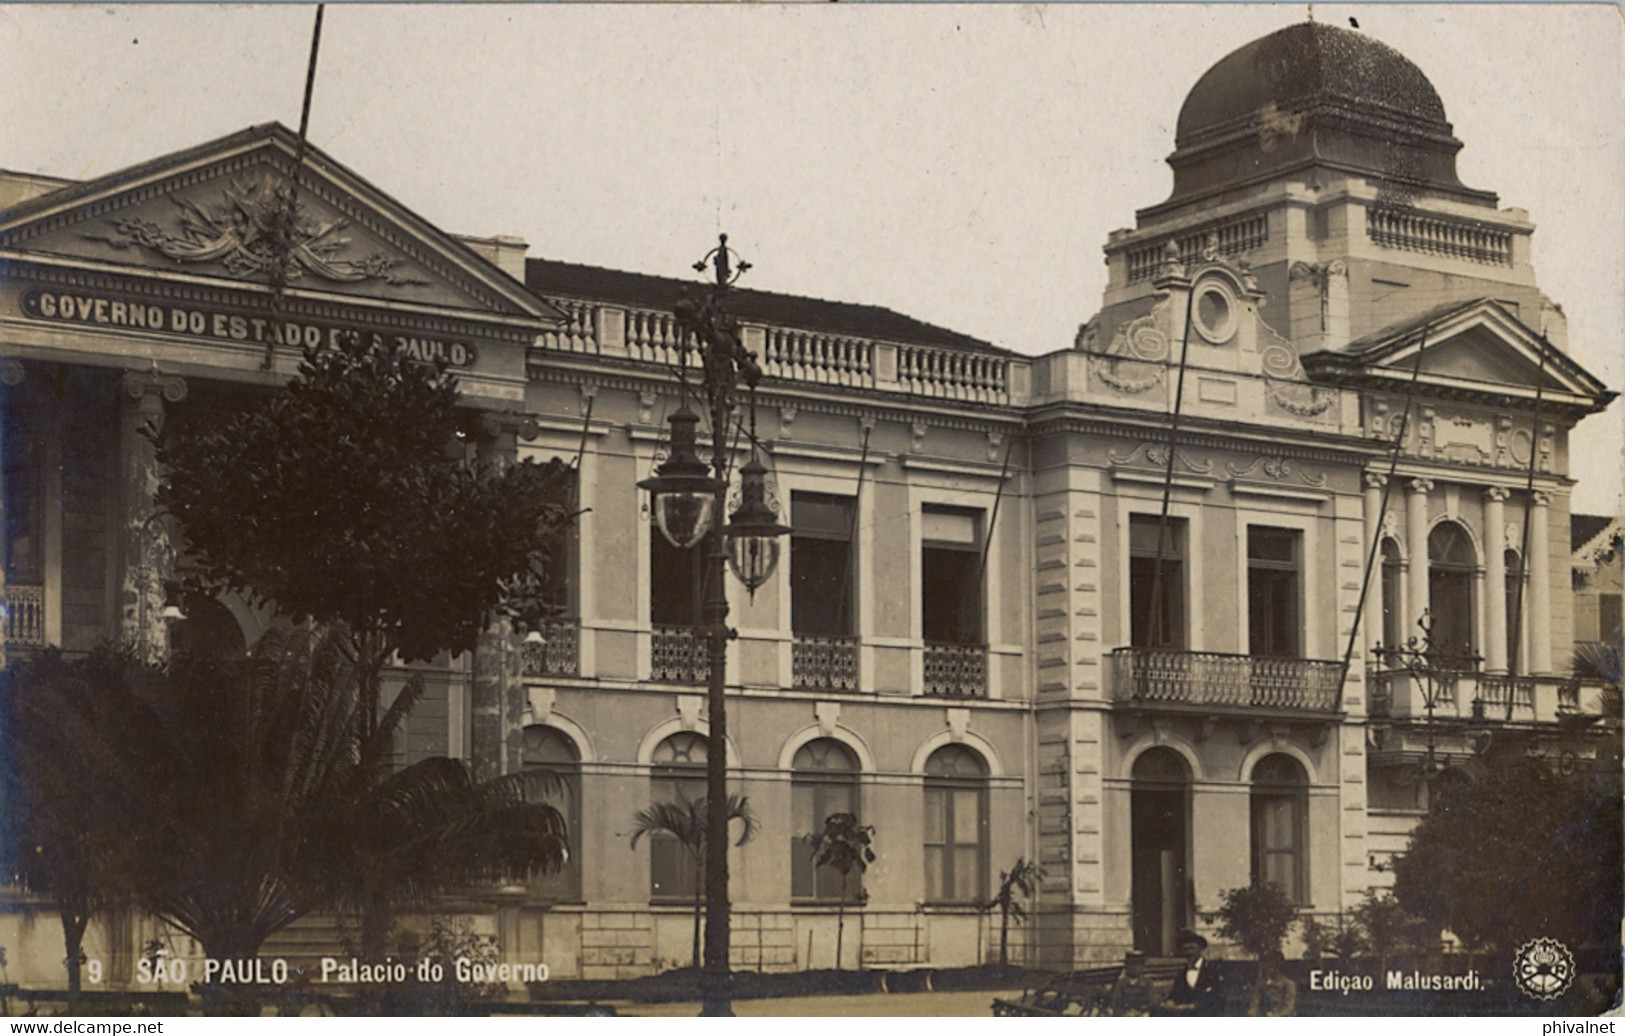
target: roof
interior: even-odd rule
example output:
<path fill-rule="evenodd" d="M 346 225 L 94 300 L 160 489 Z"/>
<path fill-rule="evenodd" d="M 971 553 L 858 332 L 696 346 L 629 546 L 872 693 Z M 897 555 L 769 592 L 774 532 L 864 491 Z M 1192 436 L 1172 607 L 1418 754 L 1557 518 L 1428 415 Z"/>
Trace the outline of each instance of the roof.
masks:
<path fill-rule="evenodd" d="M 727 310 L 742 321 L 911 344 L 924 344 L 1002 355 L 1015 353 L 967 335 L 926 323 L 887 308 L 736 287 L 728 290 Z M 702 285 L 698 280 L 678 279 L 547 259 L 526 259 L 526 286 L 545 297 L 570 297 L 668 311 L 686 293 L 692 293 Z"/>
<path fill-rule="evenodd" d="M 1209 68 L 1189 93 L 1178 118 L 1176 141 L 1182 148 L 1191 137 L 1215 128 L 1253 119 L 1268 104 L 1288 113 L 1322 103 L 1339 103 L 1430 123 L 1448 134 L 1444 107 L 1431 83 L 1418 67 L 1393 48 L 1359 32 L 1315 22 L 1302 21 L 1244 45 Z"/>

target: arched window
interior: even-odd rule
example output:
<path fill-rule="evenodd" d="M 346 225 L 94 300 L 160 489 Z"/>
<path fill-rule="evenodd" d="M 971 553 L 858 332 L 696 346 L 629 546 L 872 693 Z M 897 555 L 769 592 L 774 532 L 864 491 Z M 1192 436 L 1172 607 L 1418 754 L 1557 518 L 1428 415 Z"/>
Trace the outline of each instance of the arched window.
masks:
<path fill-rule="evenodd" d="M 832 868 L 815 868 L 812 854 L 812 838 L 823 830 L 826 817 L 838 813 L 858 814 L 857 759 L 850 749 L 833 738 L 818 738 L 798 749 L 792 762 L 792 812 L 791 861 L 792 897 L 835 901 L 842 897 L 842 876 Z M 860 885 L 846 890 L 849 900 Z M 862 879 L 852 875 L 848 880 L 855 883 Z"/>
<path fill-rule="evenodd" d="M 651 789 L 651 805 L 665 803 L 685 808 L 691 803 L 698 803 L 706 797 L 706 767 L 708 752 L 707 740 L 696 732 L 683 731 L 671 735 L 657 745 L 652 756 Z M 698 846 L 685 846 L 677 836 L 665 832 L 653 832 L 649 838 L 651 858 L 650 874 L 652 899 L 692 901 L 699 886 Z"/>
<path fill-rule="evenodd" d="M 987 765 L 977 752 L 958 744 L 948 744 L 932 753 L 926 762 L 924 855 L 926 868 L 926 898 L 928 902 L 978 903 L 985 900 L 988 847 Z"/>
<path fill-rule="evenodd" d="M 1477 568 L 1476 552 L 1467 531 L 1458 523 L 1447 521 L 1436 526 L 1428 537 L 1429 603 L 1432 653 L 1437 662 L 1450 668 L 1467 670 L 1476 668 L 1476 648 L 1473 617 L 1473 585 Z"/>
<path fill-rule="evenodd" d="M 579 750 L 571 738 L 555 728 L 533 724 L 523 730 L 522 764 L 525 769 L 544 769 L 551 773 L 557 783 L 527 789 L 527 793 L 551 804 L 563 814 L 567 827 L 568 855 L 563 867 L 558 872 L 538 874 L 531 883 L 531 892 L 539 898 L 564 902 L 580 902 L 581 898 L 581 820 L 582 814 L 580 760 Z"/>
<path fill-rule="evenodd" d="M 1400 594 L 1403 583 L 1402 562 L 1398 545 L 1392 538 L 1385 538 L 1381 545 L 1381 597 L 1382 609 L 1381 646 L 1389 652 L 1401 647 L 1408 635 L 1404 630 L 1404 622 Z"/>
<path fill-rule="evenodd" d="M 1281 885 L 1295 903 L 1307 902 L 1307 883 L 1305 879 L 1307 782 L 1302 766 L 1290 756 L 1275 752 L 1262 758 L 1253 768 L 1251 793 L 1252 877 L 1254 883 L 1275 883 Z"/>

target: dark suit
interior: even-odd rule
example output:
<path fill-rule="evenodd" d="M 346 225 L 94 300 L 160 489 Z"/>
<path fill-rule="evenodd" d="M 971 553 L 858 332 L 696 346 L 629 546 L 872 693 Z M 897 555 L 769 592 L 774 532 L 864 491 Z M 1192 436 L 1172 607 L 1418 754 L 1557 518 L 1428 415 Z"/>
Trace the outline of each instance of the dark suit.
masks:
<path fill-rule="evenodd" d="M 1177 973 L 1168 998 L 1169 1002 L 1178 1009 L 1177 1013 L 1204 1016 L 1222 1016 L 1225 1012 L 1225 999 L 1222 979 L 1216 967 L 1204 959 L 1199 962 L 1198 974 L 1194 986 L 1187 981 L 1187 969 L 1182 969 Z"/>

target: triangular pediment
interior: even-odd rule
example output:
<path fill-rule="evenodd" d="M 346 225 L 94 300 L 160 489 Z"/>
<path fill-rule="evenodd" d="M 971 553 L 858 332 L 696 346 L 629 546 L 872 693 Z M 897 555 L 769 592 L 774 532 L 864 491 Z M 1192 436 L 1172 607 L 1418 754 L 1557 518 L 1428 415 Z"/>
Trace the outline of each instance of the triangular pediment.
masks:
<path fill-rule="evenodd" d="M 277 226 L 285 224 L 298 140 L 286 127 L 272 123 L 37 197 L 0 214 L 0 249 L 8 260 L 99 269 L 133 276 L 213 282 L 223 288 L 268 290 L 277 260 Z M 464 244 L 436 228 L 316 148 L 307 148 L 291 201 L 295 217 L 285 264 L 287 293 L 312 299 L 408 306 L 459 317 L 523 323 L 551 323 L 561 316 L 552 307 Z"/>
<path fill-rule="evenodd" d="M 1424 388 L 1530 399 L 1538 394 L 1553 401 L 1599 408 L 1614 396 L 1602 382 L 1492 299 L 1481 299 L 1440 310 L 1375 333 L 1340 350 L 1326 350 L 1304 358 L 1305 366 L 1314 374 L 1376 378 L 1402 387 L 1415 374 Z"/>

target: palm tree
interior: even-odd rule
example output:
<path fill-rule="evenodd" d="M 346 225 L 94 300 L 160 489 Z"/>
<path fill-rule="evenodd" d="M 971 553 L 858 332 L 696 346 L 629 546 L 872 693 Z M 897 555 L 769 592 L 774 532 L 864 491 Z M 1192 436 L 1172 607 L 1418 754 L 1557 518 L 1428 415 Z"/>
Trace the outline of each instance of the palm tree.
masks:
<path fill-rule="evenodd" d="M 837 970 L 841 969 L 841 956 L 844 931 L 844 912 L 847 904 L 850 874 L 855 869 L 861 874 L 866 871 L 867 865 L 877 858 L 870 845 L 875 829 L 873 825 L 859 825 L 855 814 L 842 812 L 829 815 L 826 819 L 824 829 L 813 838 L 811 846 L 815 867 L 831 867 L 841 875 L 841 894 L 839 902 L 836 953 L 835 957 Z"/>
<path fill-rule="evenodd" d="M 564 816 L 551 806 L 528 800 L 538 778 L 527 772 L 476 785 L 462 762 L 433 758 L 395 772 L 390 759 L 394 734 L 423 694 L 421 681 L 410 680 L 369 736 L 357 741 L 365 694 L 338 644 L 321 630 L 268 633 L 248 662 L 220 663 L 183 656 L 135 681 L 91 666 L 90 679 L 66 683 L 68 704 L 52 731 L 65 759 L 84 760 L 77 770 L 27 755 L 20 785 L 36 797 L 47 791 L 82 811 L 61 811 L 61 831 L 30 822 L 43 859 L 74 861 L 95 896 L 128 900 L 198 940 L 209 959 L 252 958 L 267 937 L 313 911 L 364 907 L 363 948 L 371 960 L 381 958 L 391 908 L 459 883 L 559 866 L 567 852 Z M 212 1010 L 241 1008 L 215 988 L 205 990 Z"/>
<path fill-rule="evenodd" d="M 634 814 L 634 828 L 629 847 L 635 849 L 640 838 L 644 836 L 666 835 L 677 840 L 694 862 L 696 874 L 694 898 L 693 947 L 693 966 L 699 969 L 701 956 L 701 926 L 707 834 L 707 798 L 656 803 Z M 742 846 L 752 839 L 759 830 L 760 824 L 749 804 L 748 797 L 729 794 L 726 813 L 730 826 L 735 819 L 742 823 L 743 829 L 735 845 Z"/>
<path fill-rule="evenodd" d="M 102 647 L 70 662 L 55 648 L 16 665 L 0 681 L 0 875 L 23 888 L 50 895 L 56 902 L 62 926 L 69 995 L 80 992 L 83 937 L 92 915 L 122 908 L 126 902 L 128 849 L 139 832 L 129 811 L 131 787 L 119 761 L 139 729 L 130 725 L 121 705 L 140 687 L 161 675 L 131 652 Z"/>
<path fill-rule="evenodd" d="M 1000 967 L 1008 966 L 1008 930 L 1011 922 L 1022 923 L 1026 917 L 1026 909 L 1016 897 L 1032 898 L 1037 892 L 1039 883 L 1046 875 L 1045 870 L 1035 861 L 1028 861 L 1019 856 L 1013 867 L 1008 871 L 1001 871 L 999 891 L 984 907 L 985 912 L 998 908 L 1001 914 L 1000 945 Z"/>

